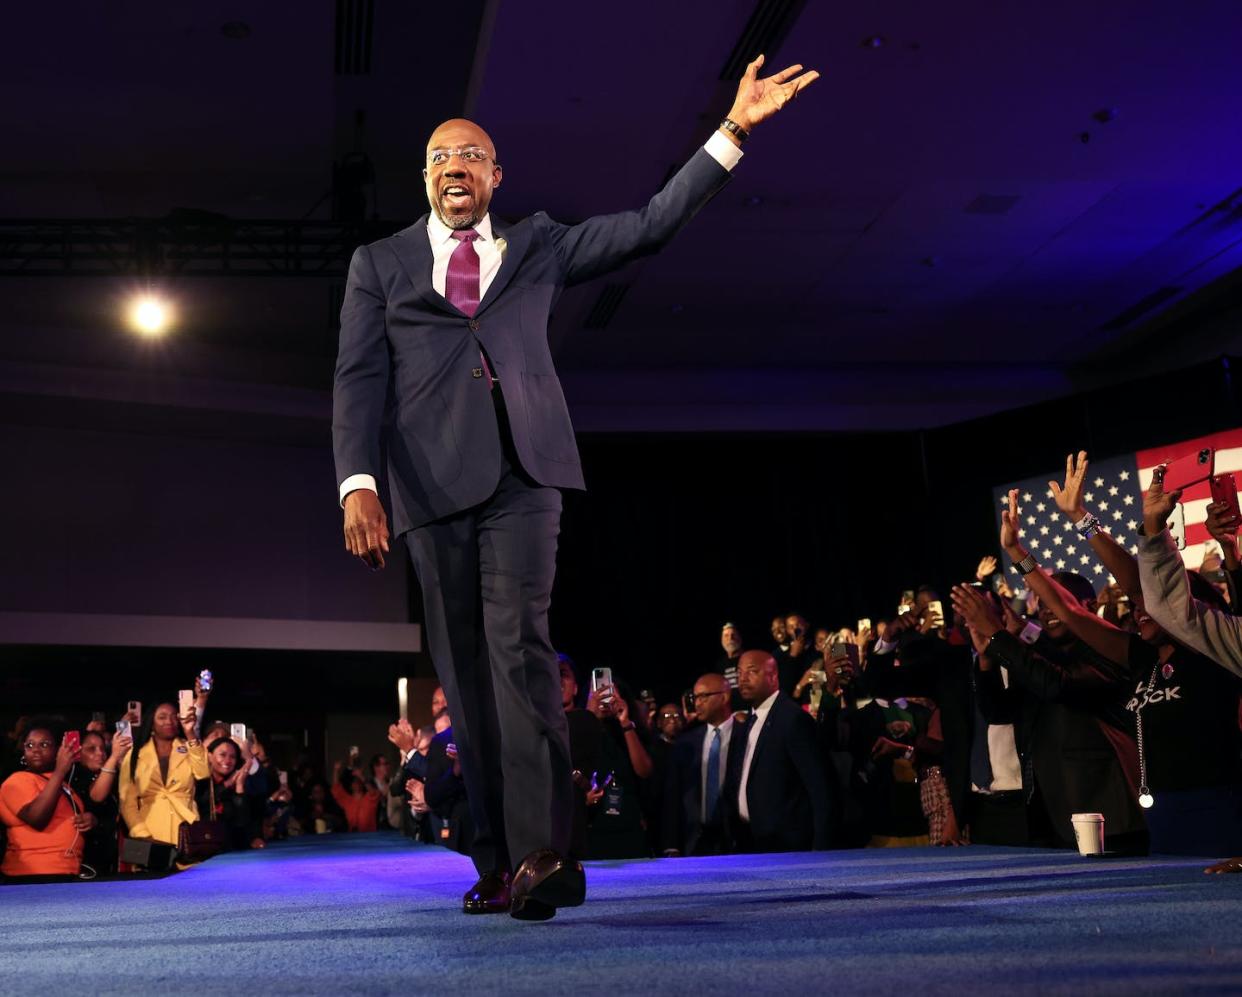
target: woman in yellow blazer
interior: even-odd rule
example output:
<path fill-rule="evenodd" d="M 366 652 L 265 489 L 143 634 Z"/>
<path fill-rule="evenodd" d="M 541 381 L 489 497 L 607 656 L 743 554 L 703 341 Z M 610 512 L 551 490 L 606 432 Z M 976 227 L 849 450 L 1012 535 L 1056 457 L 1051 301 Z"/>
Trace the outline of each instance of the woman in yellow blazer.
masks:
<path fill-rule="evenodd" d="M 145 742 L 131 749 L 127 758 L 121 763 L 120 808 L 131 838 L 150 838 L 176 846 L 180 825 L 199 820 L 194 792 L 196 779 L 206 779 L 210 773 L 206 751 L 196 735 L 196 711 L 192 705 L 186 715 L 178 717 L 176 707 L 164 702 L 151 715 Z"/>

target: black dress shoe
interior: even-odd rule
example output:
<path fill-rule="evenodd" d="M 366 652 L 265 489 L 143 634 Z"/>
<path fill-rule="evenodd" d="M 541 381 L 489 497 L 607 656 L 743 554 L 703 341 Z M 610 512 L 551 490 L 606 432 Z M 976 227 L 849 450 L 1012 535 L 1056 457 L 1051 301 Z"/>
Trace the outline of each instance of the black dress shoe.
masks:
<path fill-rule="evenodd" d="M 483 874 L 472 888 L 463 897 L 463 911 L 467 914 L 509 913 L 511 905 L 511 875 L 506 871 Z"/>
<path fill-rule="evenodd" d="M 548 849 L 541 849 L 531 853 L 523 860 L 513 878 L 511 916 L 523 920 L 546 920 L 554 916 L 556 908 L 582 905 L 585 898 L 585 876 L 581 863 Z"/>

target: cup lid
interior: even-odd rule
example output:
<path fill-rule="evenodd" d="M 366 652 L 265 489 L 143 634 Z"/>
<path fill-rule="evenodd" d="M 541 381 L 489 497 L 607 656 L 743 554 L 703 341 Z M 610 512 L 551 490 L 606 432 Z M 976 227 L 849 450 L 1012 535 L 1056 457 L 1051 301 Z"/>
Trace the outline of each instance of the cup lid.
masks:
<path fill-rule="evenodd" d="M 1072 821 L 1086 820 L 1099 821 L 1103 821 L 1105 816 L 1101 813 L 1075 813 L 1070 816 Z"/>

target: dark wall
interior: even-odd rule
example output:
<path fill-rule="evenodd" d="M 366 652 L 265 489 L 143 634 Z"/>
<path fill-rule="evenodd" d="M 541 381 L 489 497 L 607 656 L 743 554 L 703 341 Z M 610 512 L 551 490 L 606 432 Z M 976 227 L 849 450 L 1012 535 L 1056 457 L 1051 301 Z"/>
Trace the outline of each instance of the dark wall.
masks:
<path fill-rule="evenodd" d="M 996 550 L 990 489 L 1000 482 L 1062 467 L 1066 452 L 1082 448 L 1103 457 L 1242 425 L 1242 412 L 1228 361 L 1221 361 L 983 420 L 924 432 L 835 435 L 583 435 L 581 446 L 590 492 L 567 495 L 552 619 L 553 641 L 583 667 L 607 663 L 632 682 L 674 695 L 719 656 L 719 628 L 726 619 L 740 624 L 750 646 L 767 647 L 770 616 L 796 609 L 816 624 L 837 627 L 891 613 L 900 590 L 927 581 L 941 588 L 970 576 L 980 555 Z M 322 618 L 420 619 L 406 597 L 404 575 L 360 573 L 338 549 L 339 513 L 332 498 L 326 427 L 316 424 L 277 434 L 249 421 L 244 432 L 175 424 L 171 417 L 136 429 L 127 418 L 101 425 L 102 408 L 91 407 L 89 424 L 59 408 L 55 417 L 26 408 L 4 411 L 0 433 L 12 468 L 34 471 L 44 488 L 33 520 L 29 493 L 6 490 L 6 519 L 16 526 L 9 548 L 0 608 L 128 612 L 206 612 Z M 425 661 L 380 662 L 373 682 L 344 655 L 299 674 L 294 660 L 258 654 L 248 661 L 249 681 L 271 691 L 298 684 L 303 700 L 357 706 L 375 691 L 389 700 L 395 675 L 427 675 Z M 203 654 L 172 649 L 148 660 L 78 649 L 50 649 L 36 661 L 29 650 L 4 648 L 4 671 L 43 670 L 61 660 L 119 690 L 194 673 Z M 234 535 L 239 518 L 233 481 L 262 479 L 265 501 L 280 507 L 283 521 L 255 560 L 248 537 Z M 33 686 L 5 684 L 5 710 L 35 706 Z M 166 514 L 179 502 L 195 511 L 189 518 Z M 322 669 L 352 678 L 343 687 Z"/>

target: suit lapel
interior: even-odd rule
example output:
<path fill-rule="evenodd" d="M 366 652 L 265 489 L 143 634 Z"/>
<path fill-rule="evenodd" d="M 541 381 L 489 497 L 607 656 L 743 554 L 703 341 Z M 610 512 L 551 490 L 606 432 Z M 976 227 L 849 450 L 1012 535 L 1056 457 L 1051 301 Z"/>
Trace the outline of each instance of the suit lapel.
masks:
<path fill-rule="evenodd" d="M 390 243 L 397 258 L 415 290 L 430 307 L 447 314 L 464 317 L 464 313 L 450 303 L 432 287 L 433 259 L 427 229 L 428 216 L 426 214 L 412 225 L 398 233 Z"/>
<path fill-rule="evenodd" d="M 496 300 L 511 280 L 530 247 L 531 237 L 531 226 L 527 224 L 518 224 L 506 227 L 498 227 L 493 221 L 493 238 L 498 242 L 504 239 L 505 247 L 501 266 L 480 303 L 476 315 L 480 314 Z"/>
<path fill-rule="evenodd" d="M 778 705 L 780 701 L 779 695 L 769 710 L 758 734 L 754 752 L 752 756 L 751 769 L 753 774 L 754 767 L 765 747 L 772 739 L 771 731 L 777 721 Z"/>

